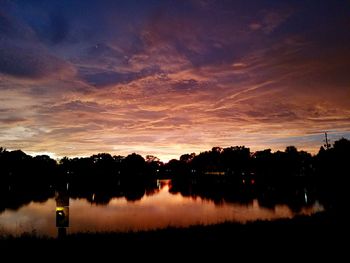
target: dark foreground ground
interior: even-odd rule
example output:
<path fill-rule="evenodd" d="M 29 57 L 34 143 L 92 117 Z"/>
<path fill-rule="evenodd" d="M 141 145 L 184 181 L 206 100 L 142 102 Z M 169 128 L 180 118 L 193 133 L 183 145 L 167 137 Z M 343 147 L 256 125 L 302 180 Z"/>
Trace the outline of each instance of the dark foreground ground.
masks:
<path fill-rule="evenodd" d="M 304 216 L 291 219 L 286 219 L 274 221 L 261 221 L 244 224 L 228 223 L 206 226 L 194 226 L 187 228 L 170 228 L 145 232 L 125 233 L 82 233 L 69 235 L 63 239 L 57 239 L 25 235 L 21 237 L 0 237 L 0 250 L 2 254 L 7 253 L 14 257 L 30 255 L 40 257 L 46 253 L 50 258 L 67 260 L 72 254 L 82 259 L 94 256 L 102 257 L 111 255 L 114 257 L 131 259 L 140 257 L 154 261 L 161 261 L 162 257 L 182 260 L 190 257 L 205 260 L 208 255 L 218 258 L 234 257 L 238 255 L 246 257 L 255 257 L 262 256 L 272 259 L 278 256 L 284 262 L 294 257 L 302 261 L 306 256 L 312 260 L 329 258 L 333 261 L 350 252 L 347 222 L 339 217 L 331 213 L 319 213 L 309 217 Z"/>

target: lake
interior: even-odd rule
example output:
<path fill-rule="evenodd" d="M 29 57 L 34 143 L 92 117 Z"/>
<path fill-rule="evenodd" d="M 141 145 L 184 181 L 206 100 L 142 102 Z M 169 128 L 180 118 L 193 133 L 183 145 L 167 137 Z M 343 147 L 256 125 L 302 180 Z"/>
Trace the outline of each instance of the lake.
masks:
<path fill-rule="evenodd" d="M 244 202 L 215 201 L 211 199 L 194 195 L 187 196 L 179 192 L 171 192 L 171 180 L 158 180 L 156 191 L 147 192 L 136 200 L 131 200 L 123 196 L 110 198 L 105 203 L 95 202 L 97 195 L 93 192 L 89 198 L 70 197 L 65 193 L 56 193 L 56 198 L 52 197 L 40 202 L 31 201 L 17 208 L 4 208 L 0 214 L 0 235 L 7 234 L 19 235 L 25 232 L 34 232 L 39 235 L 57 236 L 58 230 L 57 226 L 66 229 L 67 233 L 85 232 L 118 231 L 124 232 L 165 228 L 169 226 L 184 227 L 199 224 L 213 224 L 227 221 L 242 222 L 261 220 L 271 220 L 283 218 L 291 218 L 297 215 L 309 215 L 324 210 L 323 206 L 316 200 L 310 202 L 306 192 L 302 194 L 304 202 L 297 210 L 286 204 L 278 204 L 268 207 L 261 205 L 261 201 L 255 198 L 250 199 Z"/>

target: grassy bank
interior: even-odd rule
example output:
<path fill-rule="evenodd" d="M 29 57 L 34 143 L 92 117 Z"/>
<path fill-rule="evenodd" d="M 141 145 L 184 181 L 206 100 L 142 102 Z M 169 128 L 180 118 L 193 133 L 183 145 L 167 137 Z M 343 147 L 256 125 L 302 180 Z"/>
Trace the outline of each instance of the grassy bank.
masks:
<path fill-rule="evenodd" d="M 61 246 L 80 246 L 91 247 L 103 245 L 108 246 L 128 247 L 133 246 L 170 246 L 174 244 L 185 247 L 198 246 L 196 247 L 225 245 L 246 247 L 251 246 L 257 247 L 270 244 L 275 246 L 284 243 L 293 243 L 298 246 L 321 246 L 332 241 L 340 238 L 344 233 L 344 227 L 337 217 L 329 213 L 318 213 L 312 216 L 302 216 L 291 219 L 282 219 L 274 221 L 257 221 L 244 224 L 234 223 L 230 222 L 206 226 L 202 225 L 180 228 L 171 227 L 163 229 L 148 231 L 121 233 L 110 232 L 98 233 L 77 233 L 68 235 L 63 239 L 57 239 L 46 237 L 40 237 L 30 232 L 19 237 L 7 236 L 0 237 L 0 244 L 11 246 L 43 245 Z"/>

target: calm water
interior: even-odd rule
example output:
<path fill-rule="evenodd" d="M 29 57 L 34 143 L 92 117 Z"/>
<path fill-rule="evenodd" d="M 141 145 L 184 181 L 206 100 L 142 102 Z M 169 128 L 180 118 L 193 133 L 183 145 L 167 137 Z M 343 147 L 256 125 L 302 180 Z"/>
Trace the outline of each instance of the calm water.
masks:
<path fill-rule="evenodd" d="M 259 206 L 259 202 L 255 199 L 247 204 L 233 203 L 224 202 L 217 205 L 212 201 L 198 197 L 184 197 L 180 193 L 174 194 L 169 192 L 169 185 L 170 181 L 163 181 L 159 185 L 160 190 L 150 195 L 144 195 L 141 200 L 130 202 L 123 197 L 119 198 L 114 198 L 106 205 L 97 205 L 87 201 L 86 199 L 74 199 L 70 198 L 65 205 L 69 206 L 69 226 L 67 229 L 68 234 L 83 231 L 114 231 L 145 230 L 159 228 L 164 228 L 170 226 L 187 226 L 197 224 L 209 224 L 227 221 L 246 222 L 260 219 L 269 220 L 281 218 L 291 218 L 298 214 L 304 214 L 309 215 L 324 209 L 317 201 L 310 205 L 303 207 L 297 212 L 293 211 L 286 205 L 277 205 L 272 209 Z M 16 210 L 5 209 L 0 215 L 0 234 L 9 233 L 16 235 L 26 232 L 30 232 L 34 231 L 38 234 L 42 235 L 57 236 L 56 219 L 56 214 L 62 205 L 54 197 L 44 202 L 32 202 Z M 90 198 L 94 199 L 94 195 Z M 64 223 L 68 224 L 68 220 Z"/>

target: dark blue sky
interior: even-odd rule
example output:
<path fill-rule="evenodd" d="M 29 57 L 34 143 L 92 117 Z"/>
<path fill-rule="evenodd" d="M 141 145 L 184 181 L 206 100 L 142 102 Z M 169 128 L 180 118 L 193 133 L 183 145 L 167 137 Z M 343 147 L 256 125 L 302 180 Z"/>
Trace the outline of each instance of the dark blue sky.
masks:
<path fill-rule="evenodd" d="M 0 138 L 6 148 L 20 148 L 34 153 L 45 152 L 56 156 L 71 155 L 84 155 L 104 151 L 126 154 L 134 151 L 155 154 L 166 160 L 186 152 L 201 151 L 215 146 L 246 145 L 254 150 L 266 147 L 281 149 L 290 144 L 315 152 L 322 143 L 322 132 L 329 131 L 333 137 L 348 136 L 350 131 L 350 74 L 350 1 L 224 1 L 206 0 L 174 1 L 20 1 L 0 0 Z"/>

